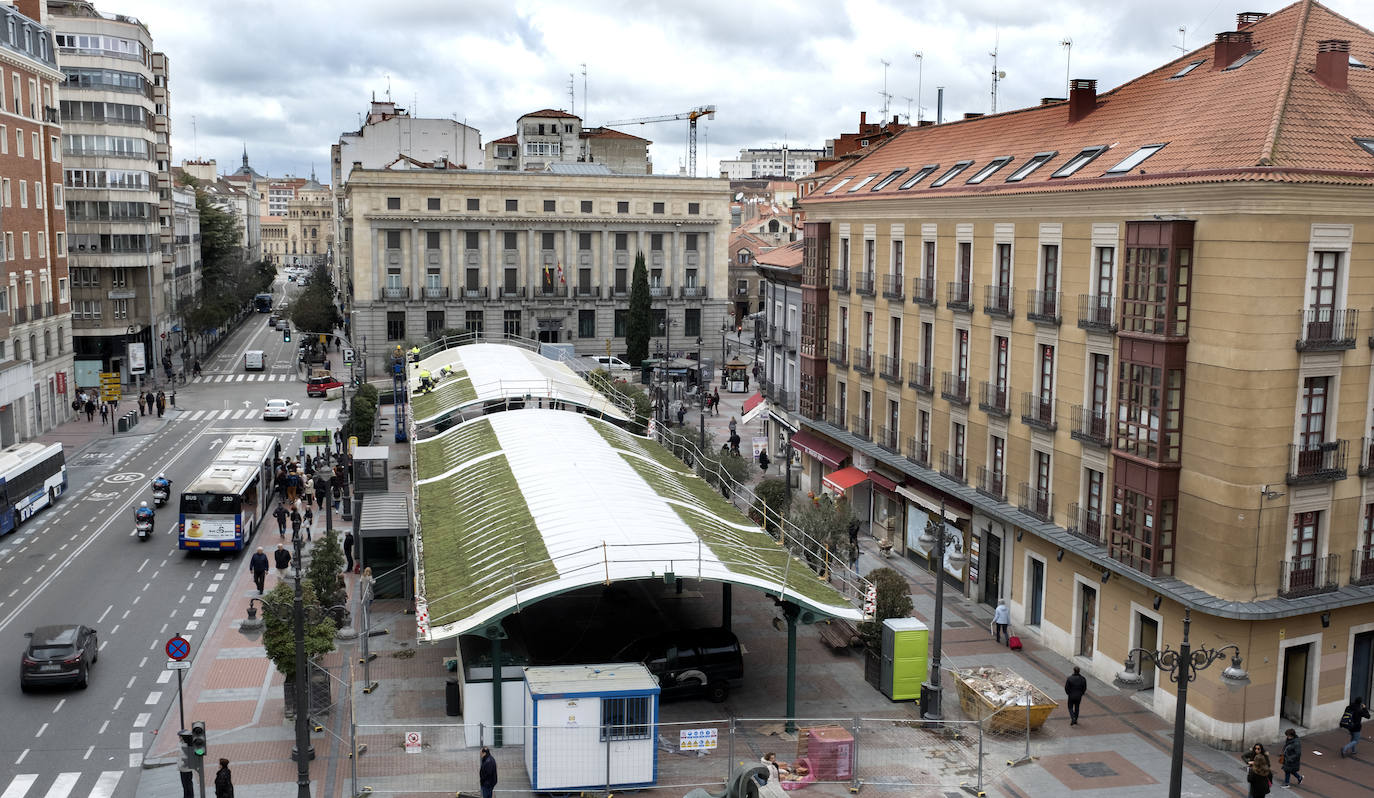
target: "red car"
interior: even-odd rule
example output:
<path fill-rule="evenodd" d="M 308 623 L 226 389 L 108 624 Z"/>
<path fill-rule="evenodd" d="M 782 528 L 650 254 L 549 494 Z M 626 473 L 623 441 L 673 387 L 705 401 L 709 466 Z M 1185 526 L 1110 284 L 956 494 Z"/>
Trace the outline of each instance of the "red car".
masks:
<path fill-rule="evenodd" d="M 309 378 L 306 390 L 307 397 L 325 397 L 330 389 L 342 387 L 342 382 L 331 376 L 317 376 Z"/>

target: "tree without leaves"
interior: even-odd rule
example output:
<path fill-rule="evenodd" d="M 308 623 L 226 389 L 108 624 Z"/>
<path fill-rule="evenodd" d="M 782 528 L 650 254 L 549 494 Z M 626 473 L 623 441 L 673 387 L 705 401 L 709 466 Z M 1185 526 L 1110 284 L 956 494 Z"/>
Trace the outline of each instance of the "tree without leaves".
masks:
<path fill-rule="evenodd" d="M 633 271 L 629 306 L 626 320 L 625 335 L 627 357 L 631 366 L 637 369 L 648 356 L 650 339 L 653 334 L 651 327 L 651 307 L 652 299 L 650 295 L 647 271 L 643 252 L 639 252 L 636 257 Z"/>

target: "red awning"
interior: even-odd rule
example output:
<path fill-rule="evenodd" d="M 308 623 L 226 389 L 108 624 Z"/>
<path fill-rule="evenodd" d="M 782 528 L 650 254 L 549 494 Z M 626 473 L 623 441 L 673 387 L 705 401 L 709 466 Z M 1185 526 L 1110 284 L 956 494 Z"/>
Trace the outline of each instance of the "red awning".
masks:
<path fill-rule="evenodd" d="M 751 410 L 762 402 L 764 397 L 761 393 L 756 393 L 746 399 L 743 405 L 743 412 L 747 414 Z"/>
<path fill-rule="evenodd" d="M 869 479 L 869 473 L 852 466 L 834 472 L 823 479 L 823 486 L 837 493 L 843 494 L 850 488 Z"/>
<path fill-rule="evenodd" d="M 894 493 L 897 487 L 897 483 L 876 471 L 869 472 L 869 477 L 876 487 L 891 494 Z"/>
<path fill-rule="evenodd" d="M 845 451 L 834 445 L 826 443 L 807 433 L 799 431 L 792 434 L 790 441 L 793 448 L 799 449 L 816 458 L 832 468 L 840 467 L 848 455 Z"/>

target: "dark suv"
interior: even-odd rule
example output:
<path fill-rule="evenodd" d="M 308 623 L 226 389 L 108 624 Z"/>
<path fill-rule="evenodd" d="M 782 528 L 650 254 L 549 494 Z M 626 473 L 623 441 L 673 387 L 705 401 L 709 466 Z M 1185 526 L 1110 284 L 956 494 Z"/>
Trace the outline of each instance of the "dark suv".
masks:
<path fill-rule="evenodd" d="M 710 628 L 663 633 L 637 641 L 622 651 L 618 659 L 642 662 L 658 679 L 663 699 L 703 696 L 717 704 L 727 699 L 731 685 L 743 678 L 743 662 L 739 642 L 733 633 L 723 628 Z"/>
<path fill-rule="evenodd" d="M 51 625 L 39 627 L 25 636 L 30 639 L 21 661 L 21 689 L 26 692 L 35 685 L 71 682 L 83 689 L 87 687 L 89 670 L 98 658 L 98 643 L 96 630 L 80 625 Z"/>

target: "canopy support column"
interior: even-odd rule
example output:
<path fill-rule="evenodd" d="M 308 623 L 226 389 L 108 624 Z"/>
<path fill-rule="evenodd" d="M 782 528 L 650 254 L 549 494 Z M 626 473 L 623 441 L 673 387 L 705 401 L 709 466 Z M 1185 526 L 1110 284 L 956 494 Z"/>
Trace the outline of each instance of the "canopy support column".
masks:
<path fill-rule="evenodd" d="M 732 585 L 729 583 L 721 583 L 721 626 L 727 630 L 731 630 L 732 608 Z"/>
<path fill-rule="evenodd" d="M 490 641 L 491 649 L 492 673 L 492 708 L 493 730 L 493 746 L 499 748 L 503 746 L 503 707 L 502 700 L 503 672 L 501 639 L 506 635 L 499 622 L 487 628 L 485 632 Z"/>
<path fill-rule="evenodd" d="M 796 636 L 799 607 L 791 602 L 783 602 L 782 607 L 787 627 L 787 649 L 785 727 L 785 731 L 790 734 L 794 734 L 797 728 L 795 723 L 796 707 Z"/>

